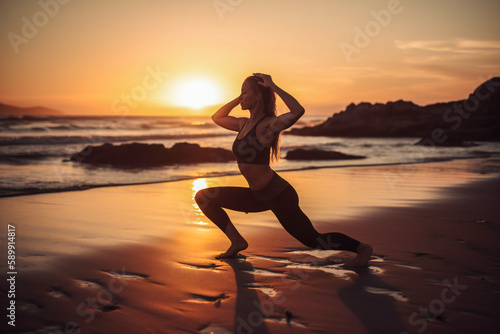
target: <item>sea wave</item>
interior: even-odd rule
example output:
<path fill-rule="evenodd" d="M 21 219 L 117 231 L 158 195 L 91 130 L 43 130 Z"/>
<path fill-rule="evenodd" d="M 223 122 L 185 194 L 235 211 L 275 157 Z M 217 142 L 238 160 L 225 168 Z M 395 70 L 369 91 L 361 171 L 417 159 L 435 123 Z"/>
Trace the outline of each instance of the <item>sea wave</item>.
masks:
<path fill-rule="evenodd" d="M 197 179 L 201 177 L 221 177 L 239 174 L 236 172 L 211 172 L 204 175 L 191 176 L 153 181 L 144 181 L 125 183 L 111 183 L 67 185 L 56 185 L 52 186 L 48 185 L 43 185 L 39 187 L 30 186 L 22 187 L 0 187 L 0 198 L 39 194 L 52 193 L 87 190 L 97 188 L 110 187 L 125 186 L 142 185 L 163 183 L 170 182 L 174 182 Z"/>
<path fill-rule="evenodd" d="M 100 116 L 102 117 L 80 116 L 69 116 L 65 117 L 53 116 L 24 116 L 20 117 L 10 116 L 0 117 L 0 128 L 4 131 L 33 131 L 33 129 L 58 130 L 69 130 L 80 129 L 84 130 L 101 129 L 106 129 L 121 130 L 125 129 L 132 130 L 137 130 L 155 128 L 161 128 L 182 127 L 198 129 L 217 127 L 214 123 L 210 121 L 208 117 L 198 117 L 194 118 L 186 117 L 148 117 L 144 116 L 132 117 Z"/>
<path fill-rule="evenodd" d="M 138 141 L 185 139 L 195 139 L 211 137 L 219 137 L 230 136 L 230 134 L 207 133 L 209 134 L 161 134 L 139 135 L 117 135 L 113 136 L 85 135 L 61 136 L 8 136 L 0 137 L 0 146 L 25 145 L 56 145 L 79 144 L 92 144 L 108 142 L 113 143 L 121 142 Z"/>
<path fill-rule="evenodd" d="M 173 176 L 169 178 L 144 181 L 128 182 L 88 183 L 82 184 L 56 184 L 52 183 L 36 182 L 29 185 L 19 186 L 4 186 L 0 187 L 0 198 L 50 193 L 89 190 L 95 188 L 125 186 L 153 184 L 191 180 L 202 178 L 222 177 L 226 176 L 239 175 L 238 171 L 234 170 L 218 171 L 212 170 L 202 173 L 195 173 L 191 175 Z M 474 157 L 461 157 L 459 156 L 435 158 L 427 158 L 420 161 L 410 162 L 394 162 L 378 163 L 356 164 L 346 163 L 348 164 L 299 166 L 291 168 L 280 168 L 274 169 L 278 172 L 282 172 L 299 171 L 336 168 L 345 168 L 352 167 L 361 168 L 383 166 L 400 166 L 438 162 L 469 159 L 478 159 L 490 157 L 498 157 L 500 154 L 481 154 Z M 477 170 L 478 173 L 500 173 L 500 164 L 491 165 L 489 170 Z"/>
<path fill-rule="evenodd" d="M 0 163 L 9 164 L 31 164 L 35 161 L 38 161 L 46 159 L 55 158 L 60 158 L 67 157 L 67 154 L 63 153 L 59 153 L 37 152 L 30 153 L 0 154 Z"/>

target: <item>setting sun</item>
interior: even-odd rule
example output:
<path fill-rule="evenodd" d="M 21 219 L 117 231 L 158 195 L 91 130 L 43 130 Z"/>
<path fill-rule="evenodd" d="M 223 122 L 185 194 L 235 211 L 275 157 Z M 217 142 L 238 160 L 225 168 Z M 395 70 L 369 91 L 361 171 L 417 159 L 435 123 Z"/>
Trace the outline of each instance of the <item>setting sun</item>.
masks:
<path fill-rule="evenodd" d="M 169 94 L 169 100 L 177 106 L 189 107 L 194 109 L 198 109 L 210 105 L 216 104 L 221 102 L 221 91 L 219 86 L 215 82 L 208 79 L 195 77 L 196 78 L 187 78 L 182 80 L 175 84 Z"/>

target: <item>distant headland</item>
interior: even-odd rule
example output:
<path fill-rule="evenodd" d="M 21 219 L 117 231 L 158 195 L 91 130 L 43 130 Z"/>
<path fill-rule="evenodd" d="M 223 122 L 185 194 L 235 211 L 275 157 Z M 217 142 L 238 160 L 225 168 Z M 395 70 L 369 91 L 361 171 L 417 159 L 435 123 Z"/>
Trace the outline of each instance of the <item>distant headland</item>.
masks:
<path fill-rule="evenodd" d="M 288 133 L 295 135 L 310 136 L 350 137 L 420 137 L 425 142 L 433 143 L 437 145 L 452 141 L 474 140 L 483 141 L 500 141 L 500 77 L 495 77 L 481 84 L 474 91 L 467 99 L 457 101 L 420 106 L 408 101 L 401 100 L 393 102 L 371 104 L 365 102 L 357 104 L 352 103 L 342 112 L 335 114 L 324 122 L 315 126 L 291 129 Z"/>
<path fill-rule="evenodd" d="M 0 104 L 0 115 L 10 115 L 14 116 L 29 115 L 64 115 L 64 113 L 60 111 L 40 106 L 28 107 L 18 107 L 1 103 Z"/>

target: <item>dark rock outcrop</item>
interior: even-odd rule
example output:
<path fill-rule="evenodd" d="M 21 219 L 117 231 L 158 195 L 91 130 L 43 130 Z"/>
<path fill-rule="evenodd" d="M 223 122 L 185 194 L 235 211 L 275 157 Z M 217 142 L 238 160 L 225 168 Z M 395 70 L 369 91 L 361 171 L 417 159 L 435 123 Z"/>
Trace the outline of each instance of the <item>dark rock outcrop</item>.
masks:
<path fill-rule="evenodd" d="M 336 160 L 359 159 L 363 159 L 366 157 L 362 156 L 350 155 L 334 151 L 327 151 L 316 149 L 307 150 L 305 149 L 294 149 L 296 150 L 289 151 L 284 159 L 291 160 Z"/>
<path fill-rule="evenodd" d="M 316 126 L 293 129 L 288 133 L 295 135 L 318 136 L 359 137 L 416 137 L 429 138 L 437 143 L 443 143 L 448 139 L 461 140 L 496 141 L 500 140 L 500 78 L 496 77 L 489 80 L 480 85 L 467 99 L 445 103 L 440 103 L 424 106 L 419 106 L 411 102 L 401 100 L 384 104 L 379 103 L 373 104 L 369 103 L 351 104 L 343 111 L 330 117 L 324 122 Z"/>
<path fill-rule="evenodd" d="M 177 143 L 171 148 L 167 148 L 162 144 L 155 144 L 133 143 L 114 146 L 108 142 L 100 146 L 88 146 L 80 152 L 71 156 L 70 160 L 93 165 L 107 165 L 119 168 L 141 168 L 156 167 L 168 165 L 213 162 L 226 162 L 235 160 L 234 156 L 231 151 L 220 148 L 202 148 L 198 144 L 184 143 Z"/>

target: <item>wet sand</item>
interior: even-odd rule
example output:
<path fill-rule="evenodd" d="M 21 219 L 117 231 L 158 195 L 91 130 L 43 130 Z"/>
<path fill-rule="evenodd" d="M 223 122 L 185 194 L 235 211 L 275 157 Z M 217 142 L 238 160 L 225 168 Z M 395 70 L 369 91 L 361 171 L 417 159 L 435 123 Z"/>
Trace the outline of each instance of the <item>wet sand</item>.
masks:
<path fill-rule="evenodd" d="M 320 232 L 339 231 L 372 245 L 374 253 L 368 267 L 363 269 L 344 269 L 339 264 L 353 256 L 347 252 L 321 251 L 307 249 L 287 234 L 269 212 L 258 214 L 228 213 L 251 245 L 240 258 L 221 261 L 213 258 L 229 246 L 223 234 L 209 223 L 193 202 L 195 190 L 214 185 L 245 185 L 244 180 L 238 176 L 148 185 L 103 188 L 77 192 L 26 196 L 0 199 L 2 218 L 2 259 L 6 253 L 6 224 L 16 225 L 16 328 L 9 326 L 5 317 L 0 326 L 1 332 L 105 333 L 496 333 L 500 327 L 500 211 L 498 207 L 500 196 L 499 162 L 494 159 L 476 159 L 414 165 L 323 169 L 280 173 L 298 190 L 302 207 Z M 2 261 L 1 294 L 6 297 L 8 290 L 6 261 Z"/>

